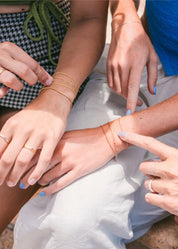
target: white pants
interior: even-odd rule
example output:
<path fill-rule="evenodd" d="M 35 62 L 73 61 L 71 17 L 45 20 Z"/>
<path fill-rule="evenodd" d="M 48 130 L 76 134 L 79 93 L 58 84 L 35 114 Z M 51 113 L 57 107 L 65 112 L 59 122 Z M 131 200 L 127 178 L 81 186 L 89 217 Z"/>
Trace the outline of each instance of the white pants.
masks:
<path fill-rule="evenodd" d="M 152 159 L 155 157 L 143 149 L 134 146 L 120 153 L 117 161 L 111 160 L 104 167 L 93 173 L 78 180 L 69 186 L 54 195 L 42 197 L 38 196 L 29 201 L 21 210 L 16 223 L 14 237 L 14 249 L 112 249 L 125 248 L 125 243 L 135 239 L 144 234 L 151 226 L 151 225 L 169 214 L 155 206 L 146 203 L 144 198 L 146 191 L 143 184 L 146 177 L 139 170 L 139 164 L 146 159 Z M 92 74 L 89 82 L 86 88 L 71 112 L 68 123 L 68 130 L 99 126 L 104 123 L 125 115 L 126 107 L 126 101 L 108 88 L 105 70 L 106 56 L 107 48 L 96 68 Z M 159 64 L 159 79 L 157 85 L 157 95 L 153 96 L 148 92 L 146 82 L 146 70 L 144 71 L 142 79 L 141 90 L 146 97 L 150 105 L 155 104 L 175 94 L 178 90 L 178 77 L 165 77 L 161 64 Z M 178 134 L 176 130 L 174 133 L 160 137 L 161 140 L 172 146 L 178 147 Z M 147 106 L 144 103 L 141 107 L 137 107 L 137 112 Z"/>

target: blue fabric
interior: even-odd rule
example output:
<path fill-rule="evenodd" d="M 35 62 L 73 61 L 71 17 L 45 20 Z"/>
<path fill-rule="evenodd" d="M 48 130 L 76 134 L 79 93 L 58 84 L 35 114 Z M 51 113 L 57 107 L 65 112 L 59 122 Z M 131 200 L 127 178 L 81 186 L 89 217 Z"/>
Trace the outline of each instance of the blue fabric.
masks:
<path fill-rule="evenodd" d="M 147 0 L 146 5 L 146 11 L 149 29 L 152 41 L 158 55 L 163 65 L 165 72 L 167 76 L 176 75 L 178 74 L 178 0 Z"/>

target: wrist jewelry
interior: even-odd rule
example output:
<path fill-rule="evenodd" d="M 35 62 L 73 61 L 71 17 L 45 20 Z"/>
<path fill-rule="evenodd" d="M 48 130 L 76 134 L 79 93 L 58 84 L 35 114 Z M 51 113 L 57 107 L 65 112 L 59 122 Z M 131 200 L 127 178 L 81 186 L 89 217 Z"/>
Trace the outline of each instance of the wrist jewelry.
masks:
<path fill-rule="evenodd" d="M 43 87 L 40 91 L 39 93 L 42 91 L 51 89 L 52 90 L 62 95 L 68 99 L 71 104 L 71 108 L 72 106 L 72 101 L 69 96 L 68 96 L 64 93 L 59 90 L 56 89 L 52 87 Z"/>

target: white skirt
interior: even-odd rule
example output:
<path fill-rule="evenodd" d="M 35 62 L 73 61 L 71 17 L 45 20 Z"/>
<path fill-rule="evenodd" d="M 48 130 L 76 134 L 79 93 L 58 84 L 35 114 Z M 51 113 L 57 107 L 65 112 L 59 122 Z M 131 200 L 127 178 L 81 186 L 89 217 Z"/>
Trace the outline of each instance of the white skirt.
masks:
<path fill-rule="evenodd" d="M 30 200 L 21 210 L 16 223 L 14 237 L 14 244 L 13 249 L 112 249 L 125 248 L 125 244 L 137 238 L 142 235 L 150 228 L 152 224 L 168 215 L 168 213 L 157 207 L 146 203 L 144 197 L 147 191 L 143 185 L 145 177 L 139 170 L 140 163 L 144 160 L 149 160 L 155 158 L 152 154 L 147 152 L 143 149 L 134 146 L 125 151 L 121 152 L 118 156 L 117 161 L 111 160 L 102 168 L 93 173 L 78 180 L 54 195 L 42 197 L 38 196 Z M 107 46 L 98 64 L 92 74 L 86 88 L 73 108 L 69 117 L 67 130 L 95 127 L 125 115 L 126 109 L 126 101 L 108 88 L 105 67 L 108 47 Z M 146 74 L 146 69 L 143 73 L 141 87 L 141 91 L 146 98 L 149 105 L 153 105 L 175 94 L 178 90 L 178 76 L 169 77 L 165 77 L 161 62 L 158 66 L 159 72 L 159 78 L 157 84 L 157 95 L 153 96 L 147 91 Z M 174 147 L 178 147 L 178 132 L 176 131 L 159 138 L 162 141 Z M 137 111 L 146 108 L 145 103 L 141 107 L 137 107 Z"/>

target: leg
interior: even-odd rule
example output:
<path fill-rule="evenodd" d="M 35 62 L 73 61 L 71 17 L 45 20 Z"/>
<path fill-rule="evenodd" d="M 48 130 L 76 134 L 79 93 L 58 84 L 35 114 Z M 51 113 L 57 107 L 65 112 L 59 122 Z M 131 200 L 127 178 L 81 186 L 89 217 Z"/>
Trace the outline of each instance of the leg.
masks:
<path fill-rule="evenodd" d="M 23 206 L 35 192 L 37 190 L 37 186 L 34 186 L 24 191 L 25 190 L 19 190 L 21 189 L 17 186 L 13 188 L 9 188 L 5 183 L 0 187 L 0 197 L 1 201 L 0 210 L 0 233 L 3 231 L 8 224 L 18 212 L 22 206 L 22 204 Z M 2 108 L 1 106 L 0 113 L 0 128 L 2 127 L 6 120 L 16 113 L 17 112 L 16 110 L 12 110 L 9 108 Z"/>
<path fill-rule="evenodd" d="M 143 213 L 146 204 L 144 200 L 144 190 L 141 195 L 138 190 L 143 188 L 143 183 L 145 178 L 138 169 L 140 163 L 146 158 L 145 151 L 136 147 L 132 147 L 118 155 L 118 162 L 112 160 L 101 169 L 91 174 L 80 179 L 61 191 L 53 195 L 44 197 L 39 196 L 29 201 L 22 209 L 17 221 L 14 235 L 15 241 L 13 249 L 20 249 L 25 247 L 27 249 L 49 249 L 53 248 L 74 249 L 116 249 L 125 248 L 125 242 L 133 238 L 141 223 L 137 219 L 139 212 L 143 215 L 146 215 L 147 225 L 144 229 L 148 229 L 159 217 L 163 217 L 164 210 L 158 211 L 155 216 L 154 210 L 151 206 L 147 206 L 147 213 Z M 68 129 L 79 129 L 98 126 L 106 122 L 119 117 L 125 114 L 125 100 L 114 93 L 107 87 L 106 78 L 100 74 L 97 73 L 91 76 L 91 79 L 83 93 L 74 107 L 69 118 Z M 162 101 L 166 97 L 160 93 L 160 96 L 151 96 L 150 103 Z M 166 88 L 162 90 L 167 94 Z M 136 207 L 137 197 L 139 202 Z M 175 91 L 171 90 L 173 95 Z M 137 110 L 142 109 L 139 106 Z M 169 84 L 168 89 L 171 91 Z"/>

